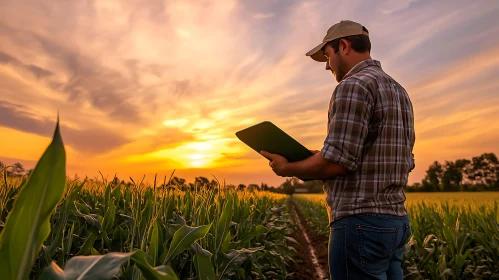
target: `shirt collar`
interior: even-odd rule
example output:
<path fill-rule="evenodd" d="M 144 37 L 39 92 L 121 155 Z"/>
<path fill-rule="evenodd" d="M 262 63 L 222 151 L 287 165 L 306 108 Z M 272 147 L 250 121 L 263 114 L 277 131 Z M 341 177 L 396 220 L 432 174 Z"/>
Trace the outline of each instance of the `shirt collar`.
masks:
<path fill-rule="evenodd" d="M 381 68 L 381 63 L 377 60 L 372 59 L 368 59 L 363 61 L 362 61 L 357 64 L 345 75 L 343 79 L 344 79 L 353 75 L 357 73 L 363 69 L 370 66 L 375 66 Z"/>

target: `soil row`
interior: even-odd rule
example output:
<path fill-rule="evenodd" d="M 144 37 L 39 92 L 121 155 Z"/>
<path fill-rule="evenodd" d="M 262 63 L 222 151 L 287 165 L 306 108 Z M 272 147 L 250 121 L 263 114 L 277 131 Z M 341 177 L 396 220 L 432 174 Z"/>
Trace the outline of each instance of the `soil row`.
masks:
<path fill-rule="evenodd" d="M 315 280 L 320 279 L 329 279 L 328 250 L 328 238 L 323 235 L 316 233 L 307 222 L 306 219 L 300 211 L 293 200 L 291 199 L 291 208 L 295 222 L 298 226 L 294 232 L 292 237 L 298 242 L 292 245 L 297 251 L 296 262 L 288 265 L 287 270 L 289 275 L 287 279 Z"/>

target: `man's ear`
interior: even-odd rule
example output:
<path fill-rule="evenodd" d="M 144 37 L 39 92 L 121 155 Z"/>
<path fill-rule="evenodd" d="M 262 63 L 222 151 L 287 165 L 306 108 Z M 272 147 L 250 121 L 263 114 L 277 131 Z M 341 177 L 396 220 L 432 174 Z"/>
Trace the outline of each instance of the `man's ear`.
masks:
<path fill-rule="evenodd" d="M 350 49 L 350 44 L 347 40 L 343 39 L 340 40 L 339 51 L 341 52 L 345 55 L 349 53 Z"/>

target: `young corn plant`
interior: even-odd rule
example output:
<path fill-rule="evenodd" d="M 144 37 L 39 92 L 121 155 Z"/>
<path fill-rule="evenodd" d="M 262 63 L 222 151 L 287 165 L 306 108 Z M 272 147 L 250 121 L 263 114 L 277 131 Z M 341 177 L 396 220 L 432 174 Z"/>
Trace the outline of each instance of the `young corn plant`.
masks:
<path fill-rule="evenodd" d="M 45 241 L 51 231 L 50 218 L 58 204 L 61 200 L 66 190 L 65 151 L 59 128 L 58 120 L 52 141 L 41 157 L 27 181 L 22 183 L 17 196 L 7 217 L 0 235 L 0 271 L 2 271 L 2 279 L 28 279 L 34 262 Z M 61 270 L 53 261 L 41 276 L 41 279 L 109 279 L 113 277 L 124 262 L 131 258 L 142 272 L 152 277 L 147 279 L 178 279 L 170 266 L 163 266 L 156 268 L 151 267 L 147 262 L 143 251 L 138 250 L 130 253 L 111 253 L 101 256 L 80 256 L 72 258 L 65 264 L 65 271 Z M 51 248 L 42 248 L 45 254 L 50 253 Z"/>
<path fill-rule="evenodd" d="M 484 198 L 484 202 L 469 203 L 472 199 L 469 194 L 454 194 L 456 203 L 443 200 L 429 201 L 429 194 L 418 198 L 416 202 L 408 201 L 406 205 L 410 218 L 412 230 L 412 235 L 406 246 L 404 261 L 402 265 L 405 279 L 499 279 L 499 205 L 497 201 L 489 200 L 488 196 L 498 197 L 495 193 L 473 195 Z M 297 204 L 301 212 L 306 216 L 308 221 L 317 231 L 328 237 L 329 231 L 327 223 L 328 218 L 323 195 L 307 196 L 294 194 L 293 199 Z M 447 193 L 444 197 L 452 195 Z"/>
<path fill-rule="evenodd" d="M 285 265 L 291 260 L 292 252 L 286 243 L 288 217 L 285 207 L 286 196 L 263 192 L 237 191 L 220 187 L 212 189 L 197 185 L 192 189 L 182 190 L 165 182 L 160 187 L 155 184 L 151 187 L 131 178 L 132 184 L 125 184 L 114 181 L 77 180 L 66 182 L 64 147 L 57 122 L 53 140 L 29 177 L 20 181 L 4 176 L 0 183 L 0 271 L 7 271 L 1 279 L 195 279 L 285 279 Z"/>

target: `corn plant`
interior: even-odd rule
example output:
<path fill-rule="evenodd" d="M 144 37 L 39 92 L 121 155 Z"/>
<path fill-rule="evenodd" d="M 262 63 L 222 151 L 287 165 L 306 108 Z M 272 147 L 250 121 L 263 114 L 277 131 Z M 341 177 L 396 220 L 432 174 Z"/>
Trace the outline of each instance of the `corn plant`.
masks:
<path fill-rule="evenodd" d="M 410 279 L 499 279 L 499 212 L 498 205 L 499 193 L 485 193 L 423 194 L 411 194 L 407 195 L 406 203 L 412 227 L 412 236 L 406 246 L 405 256 L 403 264 L 405 278 Z M 319 233 L 327 237 L 329 233 L 327 212 L 325 206 L 324 195 L 294 195 L 293 199 L 306 218 L 307 222 Z"/>
<path fill-rule="evenodd" d="M 169 184 L 147 186 L 132 179 L 133 184 L 122 184 L 103 180 L 99 182 L 78 179 L 66 181 L 64 148 L 57 124 L 53 140 L 27 179 L 7 178 L 4 171 L 0 187 L 0 268 L 3 279 L 110 279 L 114 277 L 125 279 L 284 279 L 286 273 L 285 266 L 292 258 L 292 249 L 286 245 L 287 226 L 290 220 L 286 205 L 286 196 L 263 192 L 236 191 L 220 185 L 214 190 L 198 185 L 191 189 L 183 191 Z"/>

